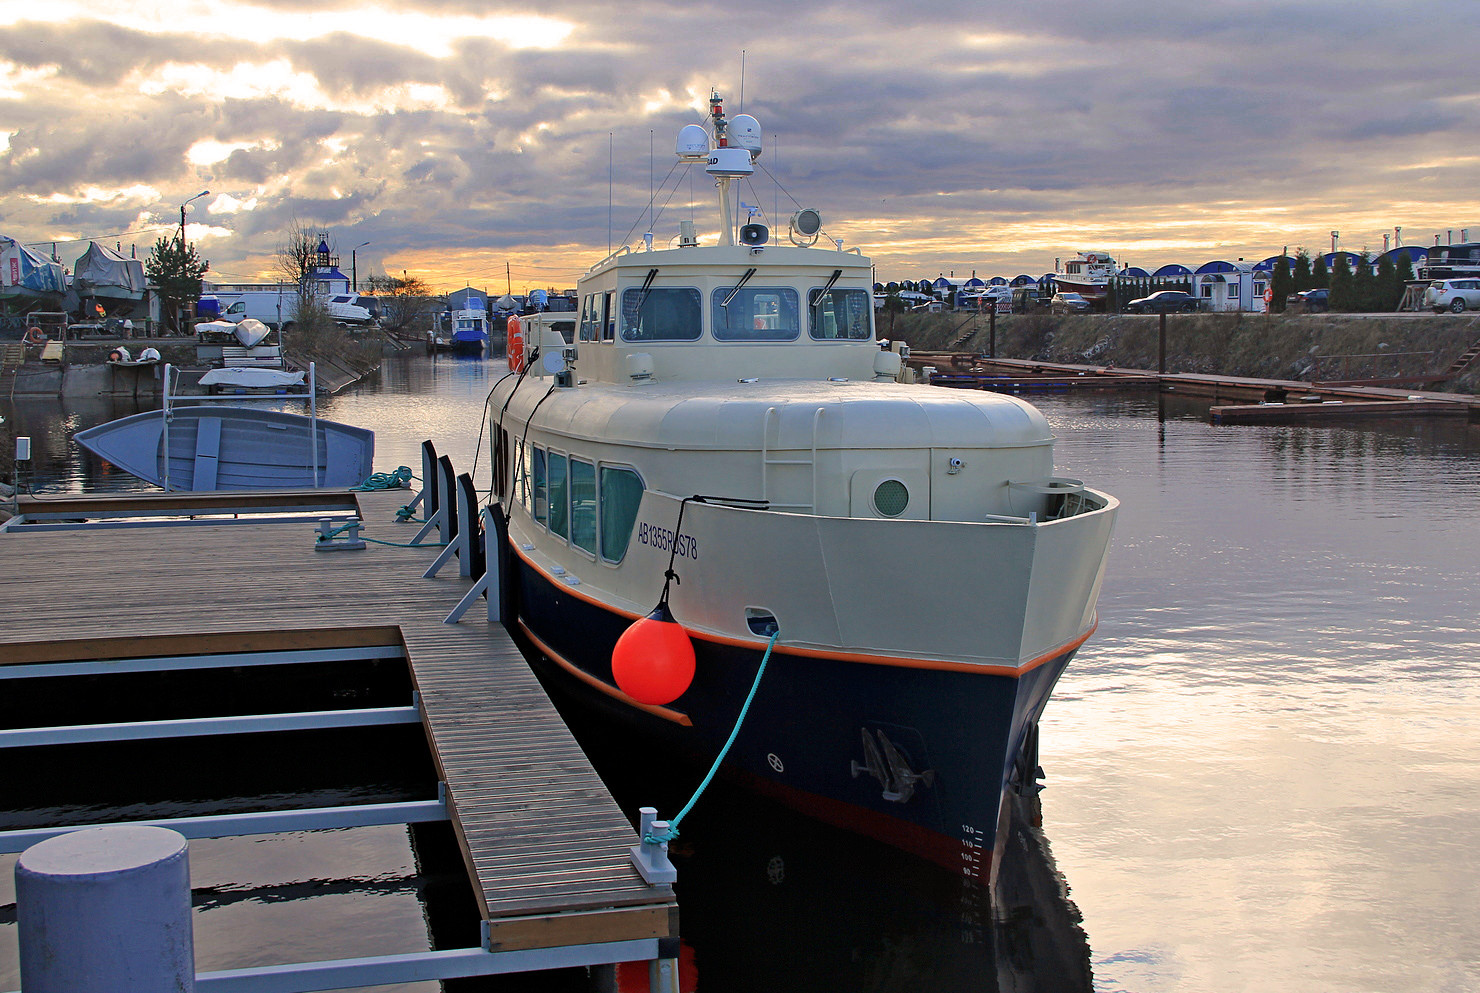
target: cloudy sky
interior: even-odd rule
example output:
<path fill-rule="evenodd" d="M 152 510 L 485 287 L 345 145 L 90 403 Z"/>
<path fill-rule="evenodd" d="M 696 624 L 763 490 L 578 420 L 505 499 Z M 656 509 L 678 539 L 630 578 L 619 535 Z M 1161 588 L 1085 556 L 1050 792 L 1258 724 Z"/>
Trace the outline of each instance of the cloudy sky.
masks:
<path fill-rule="evenodd" d="M 0 1 L 0 233 L 75 261 L 91 238 L 145 254 L 191 196 L 189 233 L 222 281 L 264 276 L 290 222 L 326 232 L 345 260 L 357 248 L 358 273 L 407 271 L 442 289 L 503 286 L 507 264 L 514 289 L 570 286 L 589 263 L 647 228 L 648 191 L 669 176 L 676 129 L 701 120 L 711 87 L 760 121 L 768 147 L 744 199 L 785 220 L 798 203 L 822 210 L 828 234 L 873 256 L 880 279 L 1047 271 L 1080 248 L 1105 248 L 1130 265 L 1266 257 L 1286 246 L 1329 251 L 1331 230 L 1341 230 L 1340 248 L 1378 250 L 1398 226 L 1405 245 L 1480 232 L 1480 83 L 1475 0 L 1297 0 L 1035 2 L 851 0 L 847 3 L 551 0 L 527 7 L 466 0 L 412 0 L 392 5 L 220 0 Z M 659 198 L 656 241 L 667 242 L 697 199 L 700 231 L 713 228 L 710 183 L 673 174 Z"/>

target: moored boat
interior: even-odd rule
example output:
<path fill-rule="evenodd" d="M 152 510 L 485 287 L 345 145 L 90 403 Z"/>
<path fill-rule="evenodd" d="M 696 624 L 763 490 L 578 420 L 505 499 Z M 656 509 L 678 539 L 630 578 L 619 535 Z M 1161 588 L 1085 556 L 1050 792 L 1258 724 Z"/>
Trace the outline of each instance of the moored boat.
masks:
<path fill-rule="evenodd" d="M 375 434 L 367 429 L 275 410 L 220 405 L 196 407 L 171 407 L 165 412 L 142 412 L 77 432 L 77 443 L 112 464 L 148 482 L 176 491 L 275 489 L 355 486 L 371 475 Z"/>
<path fill-rule="evenodd" d="M 488 344 L 489 317 L 480 298 L 471 296 L 462 309 L 444 311 L 439 317 L 439 321 L 433 333 L 433 338 L 445 341 L 453 351 L 468 353 L 482 353 Z"/>
<path fill-rule="evenodd" d="M 710 101 L 714 138 L 693 124 L 680 133 L 678 156 L 714 177 L 719 188 L 719 244 L 700 245 L 686 223 L 675 248 L 622 249 L 593 266 L 580 281 L 575 341 L 552 329 L 509 327 L 512 375 L 495 386 L 489 405 L 495 456 L 493 488 L 505 516 L 517 625 L 536 650 L 533 663 L 582 702 L 654 741 L 655 753 L 705 764 L 720 753 L 754 684 L 754 701 L 725 761 L 724 772 L 821 819 L 880 839 L 988 883 L 999 862 L 1012 792 L 1035 793 L 1037 725 L 1055 681 L 1095 626 L 1095 609 L 1117 503 L 1111 496 L 1052 474 L 1052 433 L 1043 415 L 1019 398 L 901 383 L 901 358 L 874 334 L 870 259 L 820 238 L 821 215 L 805 209 L 792 217 L 788 245 L 772 244 L 765 225 L 730 221 L 731 183 L 752 170 L 761 131 L 752 117 L 726 119 L 718 96 Z M 658 602 L 668 605 L 694 647 L 695 668 L 664 700 L 624 685 L 611 656 L 619 637 Z"/>

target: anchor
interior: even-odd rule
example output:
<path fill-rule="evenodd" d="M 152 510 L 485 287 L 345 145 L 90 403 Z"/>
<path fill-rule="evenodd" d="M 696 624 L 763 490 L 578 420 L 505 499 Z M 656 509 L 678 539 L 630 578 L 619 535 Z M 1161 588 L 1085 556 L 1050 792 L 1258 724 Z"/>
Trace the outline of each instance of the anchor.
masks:
<path fill-rule="evenodd" d="M 882 798 L 891 802 L 906 803 L 912 798 L 917 784 L 933 785 L 935 774 L 934 769 L 916 773 L 904 756 L 883 731 L 875 729 L 871 735 L 869 728 L 862 728 L 861 733 L 866 760 L 861 764 L 855 760 L 850 764 L 852 776 L 856 778 L 863 773 L 871 774 L 883 787 Z"/>

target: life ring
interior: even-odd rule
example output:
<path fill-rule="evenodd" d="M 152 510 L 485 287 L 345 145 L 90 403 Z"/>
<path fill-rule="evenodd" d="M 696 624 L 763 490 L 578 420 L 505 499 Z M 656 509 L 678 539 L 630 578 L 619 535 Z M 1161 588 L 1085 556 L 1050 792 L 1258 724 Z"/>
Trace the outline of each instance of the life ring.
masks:
<path fill-rule="evenodd" d="M 506 349 L 508 365 L 511 372 L 522 372 L 525 366 L 524 341 L 522 323 L 517 315 L 513 315 L 508 318 Z"/>
<path fill-rule="evenodd" d="M 39 327 L 33 326 L 26 331 L 24 338 L 24 344 L 35 346 L 44 346 L 48 341 L 48 337 L 43 333 Z"/>
<path fill-rule="evenodd" d="M 1263 296 L 1263 298 L 1266 304 L 1271 304 L 1273 300 L 1274 296 L 1272 285 L 1270 286 L 1266 286 Z"/>

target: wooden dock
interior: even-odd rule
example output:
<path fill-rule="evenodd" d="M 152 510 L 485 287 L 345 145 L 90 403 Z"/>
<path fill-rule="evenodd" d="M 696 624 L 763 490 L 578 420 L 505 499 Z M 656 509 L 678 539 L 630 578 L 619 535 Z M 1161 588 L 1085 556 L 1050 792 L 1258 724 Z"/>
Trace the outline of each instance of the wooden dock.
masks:
<path fill-rule="evenodd" d="M 443 621 L 471 586 L 454 564 L 429 580 L 421 577 L 440 549 L 371 545 L 355 551 L 316 552 L 313 516 L 359 514 L 367 537 L 406 543 L 417 526 L 394 523 L 396 509 L 410 497 L 405 489 L 374 492 L 314 491 L 21 499 L 24 519 L 92 520 L 93 528 L 0 532 L 0 665 L 386 645 L 403 648 L 418 696 L 417 705 L 482 918 L 485 951 L 500 952 L 677 938 L 677 908 L 672 886 L 645 884 L 628 857 L 638 836 L 601 782 L 503 627 L 489 623 L 481 603 L 453 625 Z"/>
<path fill-rule="evenodd" d="M 965 353 L 914 352 L 909 363 L 918 370 L 932 367 L 931 382 L 945 386 L 1013 393 L 1123 389 L 1148 389 L 1211 400 L 1209 420 L 1215 424 L 1295 424 L 1328 422 L 1345 418 L 1402 417 L 1414 416 L 1468 418 L 1472 422 L 1480 421 L 1480 396 L 1387 387 L 1350 382 L 1333 383 L 1292 381 L 1189 373 L 1164 373 L 1107 366 L 986 357 Z"/>

